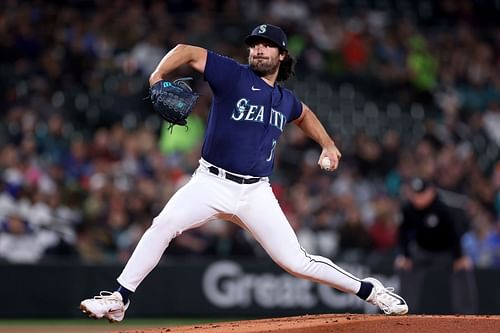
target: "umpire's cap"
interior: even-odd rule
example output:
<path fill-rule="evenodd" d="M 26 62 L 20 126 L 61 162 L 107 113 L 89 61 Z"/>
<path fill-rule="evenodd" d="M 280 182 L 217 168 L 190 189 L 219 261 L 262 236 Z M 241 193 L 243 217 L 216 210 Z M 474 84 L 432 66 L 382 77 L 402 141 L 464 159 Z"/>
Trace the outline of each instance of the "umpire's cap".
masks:
<path fill-rule="evenodd" d="M 287 37 L 283 30 L 279 27 L 274 25 L 268 24 L 261 24 L 253 29 L 251 34 L 245 38 L 245 44 L 250 45 L 255 41 L 259 39 L 264 39 L 270 41 L 276 45 L 281 50 L 287 51 Z"/>
<path fill-rule="evenodd" d="M 427 189 L 432 186 L 432 183 L 431 182 L 419 177 L 413 177 L 410 181 L 409 183 L 411 191 L 417 193 L 421 193 L 425 191 Z"/>

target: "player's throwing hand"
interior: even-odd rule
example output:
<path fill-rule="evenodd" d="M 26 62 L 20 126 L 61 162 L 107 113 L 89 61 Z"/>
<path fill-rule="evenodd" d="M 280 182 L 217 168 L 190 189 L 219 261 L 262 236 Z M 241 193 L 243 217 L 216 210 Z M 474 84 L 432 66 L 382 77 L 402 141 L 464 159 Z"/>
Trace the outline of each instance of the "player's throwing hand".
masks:
<path fill-rule="evenodd" d="M 329 171 L 334 171 L 338 166 L 341 156 L 341 154 L 338 148 L 334 145 L 331 145 L 333 146 L 327 148 L 323 148 L 322 152 L 318 161 L 318 165 L 324 170 Z"/>

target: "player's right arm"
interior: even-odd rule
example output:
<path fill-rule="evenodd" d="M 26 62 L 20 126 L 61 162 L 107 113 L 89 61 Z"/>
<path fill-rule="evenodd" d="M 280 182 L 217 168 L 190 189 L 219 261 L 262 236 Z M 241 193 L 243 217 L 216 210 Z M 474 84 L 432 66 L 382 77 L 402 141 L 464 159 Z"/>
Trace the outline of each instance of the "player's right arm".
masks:
<path fill-rule="evenodd" d="M 183 44 L 178 44 L 164 56 L 150 76 L 149 81 L 150 85 L 152 85 L 158 81 L 166 79 L 167 75 L 178 68 L 183 65 L 188 65 L 200 73 L 204 73 L 207 60 L 207 50 L 203 48 L 195 46 Z"/>
<path fill-rule="evenodd" d="M 302 107 L 302 111 L 299 117 L 293 121 L 305 134 L 321 145 L 322 149 L 318 162 L 320 166 L 322 161 L 326 156 L 330 160 L 331 166 L 329 171 L 335 170 L 338 166 L 341 156 L 339 149 L 336 146 L 332 138 L 328 135 L 327 131 L 313 112 L 305 103 L 301 103 Z"/>

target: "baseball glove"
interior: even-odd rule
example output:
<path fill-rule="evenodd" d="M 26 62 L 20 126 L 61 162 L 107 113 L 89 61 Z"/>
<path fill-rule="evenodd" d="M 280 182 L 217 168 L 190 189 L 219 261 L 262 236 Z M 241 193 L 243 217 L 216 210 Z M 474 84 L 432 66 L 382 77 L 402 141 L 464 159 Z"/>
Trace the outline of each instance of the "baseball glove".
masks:
<path fill-rule="evenodd" d="M 199 94 L 195 93 L 186 81 L 193 79 L 188 77 L 186 78 L 179 78 L 172 82 L 162 80 L 155 83 L 150 89 L 150 97 L 154 110 L 165 120 L 171 124 L 170 129 L 175 125 L 185 126 L 187 123 L 186 119 L 187 119 L 199 97 Z"/>

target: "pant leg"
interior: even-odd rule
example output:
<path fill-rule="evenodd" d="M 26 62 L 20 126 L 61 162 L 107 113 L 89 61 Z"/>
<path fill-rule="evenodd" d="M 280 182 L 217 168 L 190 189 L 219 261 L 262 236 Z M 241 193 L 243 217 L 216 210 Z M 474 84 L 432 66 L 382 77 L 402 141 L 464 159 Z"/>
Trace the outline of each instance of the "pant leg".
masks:
<path fill-rule="evenodd" d="M 400 280 L 400 292 L 401 296 L 405 299 L 409 307 L 410 313 L 416 314 L 421 312 L 421 297 L 423 284 L 425 277 L 427 274 L 427 270 L 425 266 L 414 265 L 412 269 L 407 271 L 399 270 L 398 273 Z"/>
<path fill-rule="evenodd" d="M 478 302 L 477 289 L 474 271 L 470 270 L 459 270 L 461 271 L 452 272 L 451 277 L 451 298 L 454 313 L 459 314 L 476 314 L 478 310 Z"/>
<path fill-rule="evenodd" d="M 248 185 L 247 191 L 242 195 L 242 199 L 237 208 L 237 215 L 244 226 L 256 239 L 275 262 L 285 270 L 298 277 L 325 284 L 342 291 L 350 293 L 357 293 L 361 285 L 360 280 L 356 277 L 334 264 L 331 260 L 324 257 L 309 254 L 301 247 L 295 234 L 272 191 L 268 182 L 260 182 L 256 184 Z"/>
<path fill-rule="evenodd" d="M 222 181 L 214 176 L 198 170 L 189 182 L 177 191 L 168 202 L 158 216 L 154 218 L 152 224 L 146 231 L 140 240 L 117 281 L 123 286 L 133 292 L 158 263 L 171 240 L 186 230 L 197 227 L 216 217 L 221 212 L 230 210 L 234 202 L 234 196 L 230 188 L 224 187 Z"/>

